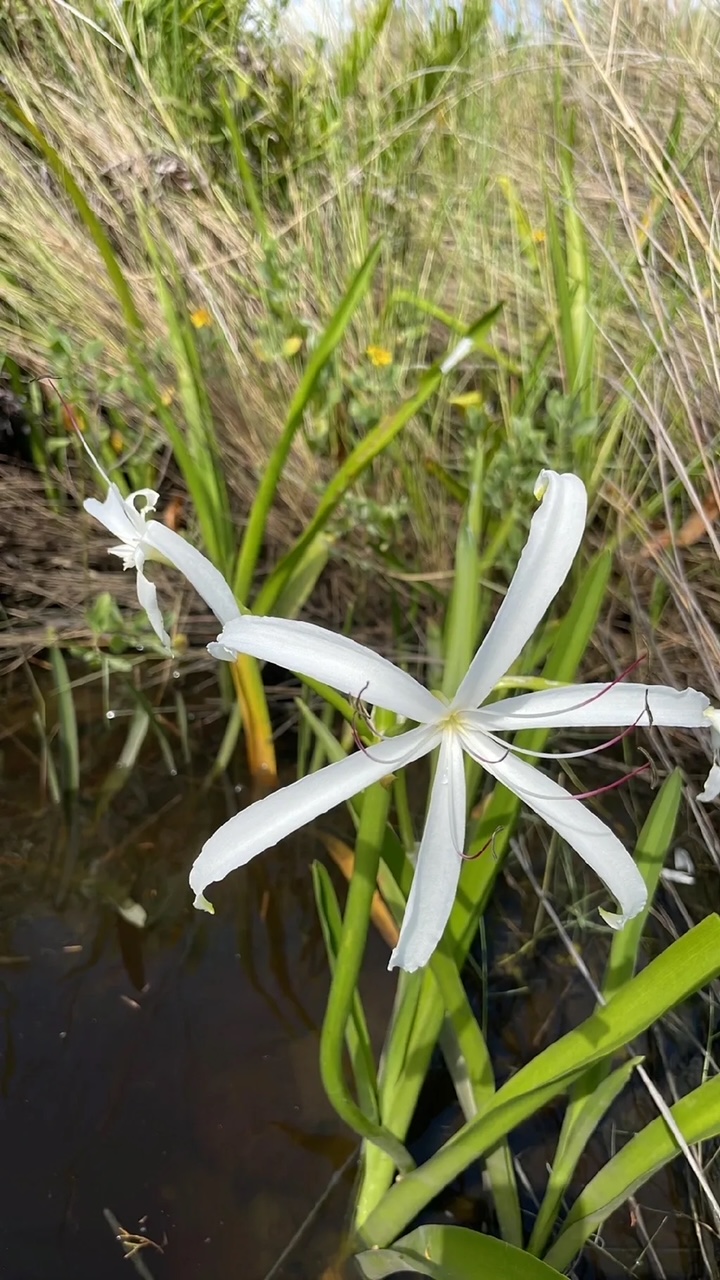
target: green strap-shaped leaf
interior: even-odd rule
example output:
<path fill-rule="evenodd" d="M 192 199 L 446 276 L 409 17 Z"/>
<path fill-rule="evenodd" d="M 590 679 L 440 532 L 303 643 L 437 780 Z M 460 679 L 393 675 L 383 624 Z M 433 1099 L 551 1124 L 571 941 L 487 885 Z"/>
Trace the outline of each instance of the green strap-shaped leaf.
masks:
<path fill-rule="evenodd" d="M 560 1273 L 522 1250 L 495 1238 L 462 1227 L 438 1225 L 422 1226 L 404 1237 L 392 1248 L 364 1252 L 356 1258 L 367 1280 L 379 1280 L 394 1273 L 406 1271 L 430 1277 L 434 1280 L 513 1280 L 555 1280 Z"/>
<path fill-rule="evenodd" d="M 565 1270 L 590 1236 L 606 1219 L 618 1207 L 653 1175 L 679 1153 L 679 1146 L 661 1115 L 632 1138 L 587 1185 L 573 1206 L 562 1232 L 545 1257 L 551 1264 Z M 689 1145 L 705 1141 L 720 1135 L 720 1075 L 703 1084 L 673 1106 L 670 1112 Z"/>
<path fill-rule="evenodd" d="M 638 838 L 635 853 L 636 862 L 646 884 L 648 893 L 646 908 L 614 935 L 602 993 L 608 1000 L 633 974 L 644 929 L 655 895 L 664 863 L 672 841 L 682 796 L 683 780 L 680 770 L 676 769 L 665 781 L 658 792 Z"/>
<path fill-rule="evenodd" d="M 534 1226 L 529 1247 L 536 1254 L 542 1253 L 552 1231 L 556 1216 L 586 1142 L 629 1076 L 637 1061 L 625 1064 L 609 1076 L 610 1063 L 606 1060 L 592 1066 L 575 1085 L 565 1114 L 547 1189 Z M 657 795 L 636 844 L 635 858 L 648 889 L 648 902 L 645 910 L 614 935 L 603 987 L 603 995 L 607 999 L 632 977 L 644 926 L 651 907 L 663 864 L 673 836 L 682 793 L 682 776 L 677 769 L 667 778 Z"/>
<path fill-rule="evenodd" d="M 528 1248 L 534 1254 L 542 1254 L 555 1223 L 559 1208 L 571 1179 L 590 1138 L 610 1107 L 627 1083 L 642 1058 L 632 1058 L 601 1080 L 597 1088 L 589 1088 L 582 1100 L 583 1106 L 576 1105 L 573 1113 L 568 1109 L 545 1192 L 533 1229 Z M 592 1071 L 581 1079 L 579 1086 L 592 1079 Z"/>
<path fill-rule="evenodd" d="M 353 994 L 352 1006 L 345 1030 L 345 1037 L 360 1108 L 373 1123 L 378 1123 L 379 1115 L 376 1069 L 366 1018 L 359 992 L 356 988 Z M 329 873 L 323 864 L 315 862 L 312 867 L 314 893 L 331 973 L 335 972 L 342 935 L 342 917 L 337 897 Z"/>
<path fill-rule="evenodd" d="M 380 1246 L 388 1244 L 439 1191 L 523 1121 L 573 1083 L 592 1063 L 602 1060 L 630 1042 L 673 1007 L 697 991 L 720 972 L 720 918 L 714 913 L 670 946 L 580 1026 L 555 1042 L 514 1075 L 497 1093 L 494 1101 L 476 1121 L 466 1125 L 430 1160 L 395 1184 L 358 1230 L 359 1242 Z"/>

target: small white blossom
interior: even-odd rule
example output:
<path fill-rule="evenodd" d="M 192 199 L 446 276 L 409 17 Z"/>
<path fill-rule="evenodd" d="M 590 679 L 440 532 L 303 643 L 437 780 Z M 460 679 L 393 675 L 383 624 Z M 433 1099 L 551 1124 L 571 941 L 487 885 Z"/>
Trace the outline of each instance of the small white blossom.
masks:
<path fill-rule="evenodd" d="M 136 570 L 138 599 L 163 647 L 169 651 L 171 646 L 158 603 L 156 586 L 144 573 L 146 560 L 153 560 L 172 565 L 181 572 L 204 600 L 223 626 L 240 617 L 240 610 L 230 587 L 221 574 L 207 558 L 180 535 L 159 521 L 150 518 L 159 502 L 159 493 L 150 489 L 137 490 L 124 499 L 118 488 L 106 475 L 84 441 L 82 442 L 108 487 L 108 493 L 103 503 L 92 497 L 84 501 L 84 508 L 119 540 L 119 545 L 108 548 L 109 553 L 117 556 L 123 561 L 123 568 Z"/>

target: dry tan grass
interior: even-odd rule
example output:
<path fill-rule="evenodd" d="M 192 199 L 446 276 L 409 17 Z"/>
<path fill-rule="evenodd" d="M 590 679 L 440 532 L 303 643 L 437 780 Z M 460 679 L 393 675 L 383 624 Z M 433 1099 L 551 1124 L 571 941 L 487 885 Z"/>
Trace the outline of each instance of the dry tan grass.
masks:
<path fill-rule="evenodd" d="M 383 311 L 395 288 L 405 288 L 465 320 L 502 298 L 506 307 L 493 337 L 505 354 L 531 371 L 549 334 L 540 374 L 549 388 L 563 389 L 565 376 L 545 219 L 546 200 L 563 219 L 567 204 L 559 163 L 569 111 L 574 111 L 574 196 L 589 246 L 600 414 L 596 446 L 586 474 L 595 492 L 595 530 L 618 538 L 644 602 L 656 575 L 666 581 L 671 601 L 659 622 L 677 639 L 683 626 L 706 684 L 717 680 L 715 575 L 720 547 L 710 501 L 720 498 L 717 452 L 720 384 L 716 311 L 718 244 L 715 212 L 720 186 L 717 129 L 720 90 L 714 81 L 719 25 L 711 11 L 632 2 L 601 5 L 593 26 L 579 26 L 570 9 L 533 42 L 480 45 L 446 74 L 431 103 L 412 93 L 420 78 L 411 31 L 396 22 L 385 31 L 354 93 L 340 104 L 318 150 L 308 148 L 310 107 L 295 120 L 303 147 L 270 182 L 283 196 L 265 209 L 283 283 L 286 319 L 316 335 L 375 235 L 385 232 L 386 246 L 374 296 L 362 308 L 342 350 L 339 403 L 329 422 L 350 414 L 358 375 L 364 404 L 371 398 L 364 346 L 374 340 L 394 347 L 393 385 L 377 384 L 378 411 L 386 410 L 446 340 L 441 325 L 414 332 L 415 316 Z M 208 383 L 238 517 L 241 521 L 298 376 L 279 352 L 282 329 L 267 314 L 262 248 L 250 213 L 213 164 L 213 148 L 186 138 L 173 107 L 136 64 L 136 88 L 119 73 L 104 42 L 60 7 L 51 4 L 53 62 L 37 39 L 0 67 L 9 89 L 61 152 L 109 233 L 130 282 L 161 374 L 171 381 L 167 331 L 142 237 L 138 211 L 143 210 L 188 299 L 211 310 L 218 342 Z M 0 132 L 0 168 L 8 176 L 0 192 L 0 341 L 25 369 L 51 371 L 50 328 L 64 332 L 77 352 L 101 336 L 104 350 L 83 376 L 101 388 L 127 367 L 123 322 L 99 258 L 57 182 L 8 128 Z M 452 561 L 457 512 L 424 468 L 429 458 L 460 470 L 467 441 L 462 418 L 441 395 L 431 417 L 411 424 L 392 460 L 376 468 L 367 492 L 381 506 L 410 496 L 410 511 L 397 531 L 411 568 L 445 572 Z M 298 440 L 271 533 L 271 555 L 302 525 L 332 462 Z M 485 392 L 500 459 L 519 447 L 513 400 L 518 382 L 486 359 L 462 377 Z M 331 75 L 289 49 L 278 56 L 299 96 L 314 94 L 318 113 L 338 94 Z M 694 512 L 704 525 L 694 546 L 677 546 L 674 534 Z M 371 560 L 359 538 L 349 542 L 350 571 L 336 595 L 352 590 L 352 565 Z M 647 573 L 636 558 L 664 532 L 671 537 Z M 112 393 L 135 431 L 144 429 L 137 403 Z M 253 72 L 266 89 L 267 113 L 274 109 L 270 70 Z M 521 235 L 518 209 L 538 238 L 528 245 Z M 677 148 L 669 141 L 678 109 L 683 117 Z M 328 425 L 312 420 L 309 434 Z"/>

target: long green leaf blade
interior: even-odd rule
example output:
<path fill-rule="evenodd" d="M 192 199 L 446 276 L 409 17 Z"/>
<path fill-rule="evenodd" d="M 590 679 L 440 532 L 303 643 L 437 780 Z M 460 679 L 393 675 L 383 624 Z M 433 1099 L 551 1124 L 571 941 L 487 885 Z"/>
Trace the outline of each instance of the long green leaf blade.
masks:
<path fill-rule="evenodd" d="M 661 1115 L 632 1138 L 587 1185 L 575 1203 L 560 1235 L 546 1255 L 551 1264 L 565 1270 L 594 1230 L 601 1226 L 608 1216 L 662 1167 L 679 1154 L 679 1146 L 664 1119 Z M 704 1083 L 673 1106 L 671 1113 L 688 1144 L 698 1143 L 720 1135 L 720 1075 Z"/>
<path fill-rule="evenodd" d="M 380 1280 L 397 1272 L 410 1272 L 430 1277 L 434 1280 L 501 1280 L 555 1280 L 560 1273 L 522 1250 L 490 1236 L 458 1226 L 431 1225 L 421 1227 L 399 1240 L 393 1248 L 362 1252 L 356 1259 L 367 1280 Z"/>
<path fill-rule="evenodd" d="M 410 1173 L 392 1187 L 361 1228 L 358 1236 L 363 1243 L 384 1246 L 397 1235 L 437 1192 L 541 1106 L 566 1089 L 588 1066 L 616 1052 L 676 1005 L 720 973 L 720 917 L 712 914 L 672 945 L 615 994 L 609 1003 L 579 1026 L 546 1049 L 511 1078 L 498 1092 L 493 1103 L 475 1122 L 468 1124 L 415 1173 Z"/>

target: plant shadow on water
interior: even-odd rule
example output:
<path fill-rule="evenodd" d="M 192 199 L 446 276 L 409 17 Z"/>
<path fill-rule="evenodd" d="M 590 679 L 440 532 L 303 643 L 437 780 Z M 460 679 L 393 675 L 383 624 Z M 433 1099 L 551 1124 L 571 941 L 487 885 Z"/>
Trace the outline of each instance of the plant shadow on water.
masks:
<path fill-rule="evenodd" d="M 82 793 L 69 829 L 57 807 L 37 809 L 38 765 L 20 733 L 4 751 L 0 781 L 0 1037 L 0 1131 L 6 1156 L 0 1248 L 5 1275 L 45 1280 L 111 1280 L 141 1262 L 153 1280 L 224 1280 L 239 1270 L 246 1280 L 263 1280 L 320 1200 L 320 1208 L 298 1246 L 272 1274 L 282 1280 L 316 1280 L 337 1248 L 351 1195 L 356 1142 L 330 1109 L 319 1080 L 317 1043 L 329 983 L 308 864 L 323 851 L 313 830 L 304 831 L 214 888 L 215 918 L 192 910 L 186 872 L 203 841 L 235 808 L 233 788 L 204 791 L 198 776 L 171 777 L 145 758 L 100 821 L 91 786 Z M 533 951 L 517 955 L 532 931 L 537 904 L 527 884 L 508 878 L 499 880 L 488 922 L 486 1014 L 489 1046 L 501 1080 L 590 1013 L 593 1000 L 554 932 L 539 936 Z M 668 1277 L 700 1275 L 683 1169 L 676 1164 L 643 1187 L 639 1200 Z M 581 1280 L 652 1276 L 626 1205 L 605 1224 L 603 1252 L 591 1246 L 574 1274 Z M 528 1182 L 521 1190 L 526 1228 L 532 1223 L 552 1155 L 563 1115 L 560 1101 L 514 1133 L 511 1142 Z M 414 1157 L 424 1160 L 462 1121 L 439 1056 L 425 1086 L 410 1139 Z M 582 1159 L 575 1185 L 578 1191 L 610 1154 L 655 1113 L 638 1083 L 622 1095 Z M 495 1220 L 477 1167 L 448 1188 L 425 1217 L 493 1230 Z M 690 1026 L 682 1036 L 656 1031 L 640 1046 L 652 1071 L 669 1053 L 685 1088 L 699 1082 L 703 1029 Z M 385 972 L 387 949 L 371 936 L 362 993 L 374 1040 L 379 1046 L 396 983 Z M 607 939 L 592 933 L 583 953 L 592 970 L 600 973 Z M 146 928 L 136 929 L 117 909 L 130 899 L 142 903 L 148 914 Z M 105 774 L 99 709 L 88 731 L 100 777 Z M 114 1238 L 119 1226 L 146 1244 L 129 1261 Z M 480 1017 L 483 997 L 481 982 L 468 970 L 468 983 Z M 339 813 L 321 825 L 343 830 Z"/>
<path fill-rule="evenodd" d="M 134 772 L 110 811 L 94 830 L 94 804 L 83 794 L 78 822 L 79 844 L 71 886 L 58 907 L 65 852 L 65 827 L 57 807 L 37 811 L 38 765 L 6 745 L 0 804 L 2 890 L 0 894 L 1 1132 L 6 1159 L 0 1244 L 4 1275 L 52 1280 L 124 1277 L 139 1256 L 152 1276 L 224 1278 L 238 1271 L 249 1280 L 266 1275 L 341 1168 L 347 1175 L 277 1276 L 307 1279 L 320 1273 L 337 1244 L 352 1184 L 355 1141 L 336 1117 L 322 1091 L 317 1065 L 319 1032 L 328 986 L 327 966 L 308 865 L 321 849 L 310 831 L 266 855 L 216 889 L 217 916 L 194 911 L 186 880 L 190 862 L 206 837 L 231 811 L 220 787 L 205 793 L 196 779 L 171 778 L 145 763 Z M 382 944 L 373 938 L 368 973 L 368 1003 L 379 1033 L 391 1000 Z M 153 1240 L 128 1262 L 104 1215 L 107 1209 L 127 1232 Z M 116 910 L 130 896 L 149 912 L 145 929 L 134 928 Z"/>

